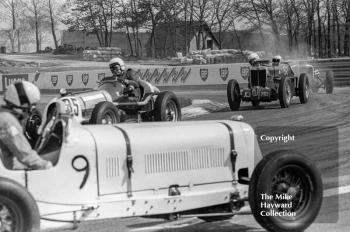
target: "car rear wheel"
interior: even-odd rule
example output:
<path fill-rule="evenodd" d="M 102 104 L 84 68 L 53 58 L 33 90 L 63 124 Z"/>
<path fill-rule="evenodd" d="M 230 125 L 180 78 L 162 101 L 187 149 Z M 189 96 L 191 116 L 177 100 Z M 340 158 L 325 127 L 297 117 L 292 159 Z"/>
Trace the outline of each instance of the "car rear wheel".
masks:
<path fill-rule="evenodd" d="M 292 97 L 292 91 L 290 82 L 288 78 L 289 77 L 283 77 L 281 78 L 279 86 L 279 98 L 280 104 L 282 108 L 287 108 L 290 106 Z"/>
<path fill-rule="evenodd" d="M 301 104 L 306 104 L 308 102 L 310 94 L 310 86 L 308 76 L 304 73 L 300 75 L 299 82 L 299 97 Z"/>
<path fill-rule="evenodd" d="M 24 188 L 15 182 L 6 178 L 0 178 L 0 231 L 15 232 L 40 232 L 40 216 L 38 208 L 34 199 L 28 191 Z"/>
<path fill-rule="evenodd" d="M 178 100 L 176 96 L 173 92 L 167 91 L 165 91 L 160 93 L 157 97 L 156 102 L 155 100 L 154 117 L 155 121 L 170 121 L 172 122 L 181 121 L 181 108 Z"/>
<path fill-rule="evenodd" d="M 230 107 L 232 111 L 236 111 L 239 110 L 241 101 L 240 90 L 240 88 L 238 82 L 234 79 L 233 79 L 229 81 L 227 87 L 227 96 L 229 104 Z"/>
<path fill-rule="evenodd" d="M 323 194 L 323 188 L 320 174 L 314 163 L 302 155 L 294 151 L 288 151 L 284 150 L 271 153 L 262 159 L 253 172 L 249 187 L 249 201 L 253 215 L 260 225 L 269 231 L 275 232 L 284 231 L 288 232 L 301 231 L 305 230 L 315 219 L 321 207 Z"/>
<path fill-rule="evenodd" d="M 106 102 L 101 102 L 97 104 L 94 108 L 90 119 L 89 124 L 116 124 L 120 122 L 120 117 L 119 112 L 117 108 L 113 103 L 105 101 Z"/>
<path fill-rule="evenodd" d="M 333 71 L 328 71 L 326 72 L 325 85 L 324 83 L 326 91 L 327 94 L 331 94 L 333 93 L 334 85 L 334 75 Z"/>

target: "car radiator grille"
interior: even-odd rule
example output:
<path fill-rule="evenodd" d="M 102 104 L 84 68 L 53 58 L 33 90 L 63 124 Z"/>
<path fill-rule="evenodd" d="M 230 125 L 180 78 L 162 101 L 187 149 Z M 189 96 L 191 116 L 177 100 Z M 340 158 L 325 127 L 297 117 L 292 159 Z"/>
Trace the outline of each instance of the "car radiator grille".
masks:
<path fill-rule="evenodd" d="M 221 167 L 225 167 L 225 157 L 224 148 L 197 148 L 193 149 L 171 152 L 165 152 L 149 154 L 145 156 L 145 170 L 146 174 L 164 173 L 169 172 L 185 171 L 203 169 L 207 169 Z"/>
<path fill-rule="evenodd" d="M 266 87 L 266 71 L 265 69 L 263 70 L 251 70 L 251 87 L 256 86 Z"/>

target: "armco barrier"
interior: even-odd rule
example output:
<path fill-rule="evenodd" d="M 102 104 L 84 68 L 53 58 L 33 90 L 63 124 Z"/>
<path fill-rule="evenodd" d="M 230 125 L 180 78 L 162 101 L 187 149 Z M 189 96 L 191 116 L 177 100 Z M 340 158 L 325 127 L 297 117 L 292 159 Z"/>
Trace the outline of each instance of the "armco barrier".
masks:
<path fill-rule="evenodd" d="M 160 87 L 172 87 L 193 86 L 226 85 L 230 79 L 236 78 L 239 83 L 246 83 L 246 81 L 241 78 L 240 71 L 241 67 L 248 64 L 219 64 L 217 65 L 189 66 L 176 66 L 159 67 L 149 66 L 136 70 L 140 78 Z M 89 88 L 94 88 L 99 80 L 106 76 L 110 76 L 111 74 L 109 70 L 100 70 L 92 71 L 55 72 L 38 73 L 26 74 L 14 74 L 4 75 L 1 77 L 2 81 L 1 91 L 5 90 L 8 85 L 14 81 L 23 80 L 28 80 L 34 83 L 43 91 L 57 91 L 62 88 L 73 90 Z"/>

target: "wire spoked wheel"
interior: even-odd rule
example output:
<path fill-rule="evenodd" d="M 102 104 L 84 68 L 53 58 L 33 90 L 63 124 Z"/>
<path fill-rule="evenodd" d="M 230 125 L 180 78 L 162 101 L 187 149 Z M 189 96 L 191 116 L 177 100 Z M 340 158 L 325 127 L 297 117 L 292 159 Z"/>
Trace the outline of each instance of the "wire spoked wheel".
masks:
<path fill-rule="evenodd" d="M 274 176 L 272 180 L 271 189 L 271 195 L 274 197 L 271 203 L 284 206 L 275 210 L 285 215 L 282 220 L 294 220 L 298 217 L 302 216 L 303 213 L 307 204 L 310 200 L 310 187 L 312 184 L 307 177 L 307 173 L 303 169 L 298 166 L 294 165 L 290 165 L 280 169 Z"/>
<path fill-rule="evenodd" d="M 287 108 L 290 106 L 293 95 L 293 94 L 290 81 L 288 77 L 282 77 L 280 81 L 279 88 L 279 98 L 280 104 L 282 108 Z"/>
<path fill-rule="evenodd" d="M 295 151 L 285 150 L 270 153 L 261 160 L 255 168 L 250 181 L 249 188 L 249 201 L 254 217 L 260 225 L 269 231 L 276 232 L 284 231 L 288 232 L 303 231 L 314 221 L 317 216 L 321 206 L 323 197 L 323 188 L 321 176 L 315 164 L 303 155 Z"/>
<path fill-rule="evenodd" d="M 20 210 L 13 202 L 9 200 L 2 197 L 0 197 L 0 232 L 17 232 L 22 231 L 21 226 L 23 223 L 24 218 L 21 217 Z"/>
<path fill-rule="evenodd" d="M 172 92 L 168 91 L 164 91 L 159 94 L 156 99 L 153 114 L 155 122 L 156 121 L 163 121 L 174 122 L 181 121 L 181 107 L 179 103 L 179 101 L 176 95 Z"/>
<path fill-rule="evenodd" d="M 116 124 L 120 122 L 120 117 L 118 109 L 114 105 L 113 103 L 106 101 L 105 102 L 101 102 L 96 105 L 93 110 L 89 123 L 92 124 Z"/>
<path fill-rule="evenodd" d="M 167 103 L 165 110 L 166 112 L 165 111 L 166 117 L 166 121 L 175 122 L 180 120 L 178 120 L 179 118 L 178 109 L 176 103 L 174 101 L 170 100 Z"/>
<path fill-rule="evenodd" d="M 101 124 L 114 124 L 118 123 L 118 121 L 117 117 L 113 111 L 106 111 L 104 114 L 103 118 L 101 120 Z"/>

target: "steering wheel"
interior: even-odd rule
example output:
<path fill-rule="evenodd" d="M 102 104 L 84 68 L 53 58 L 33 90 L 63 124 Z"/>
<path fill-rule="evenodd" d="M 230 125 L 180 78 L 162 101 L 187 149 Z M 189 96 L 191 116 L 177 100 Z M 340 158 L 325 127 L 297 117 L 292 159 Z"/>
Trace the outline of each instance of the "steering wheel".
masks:
<path fill-rule="evenodd" d="M 55 130 L 57 126 L 60 121 L 58 121 L 57 122 L 56 117 L 52 117 L 45 127 L 42 134 L 38 140 L 35 146 L 35 150 L 39 153 L 41 153 L 42 150 L 46 148 L 49 142 L 53 138 L 57 140 L 59 144 L 60 142 L 61 144 L 62 137 L 58 134 L 57 134 Z"/>

